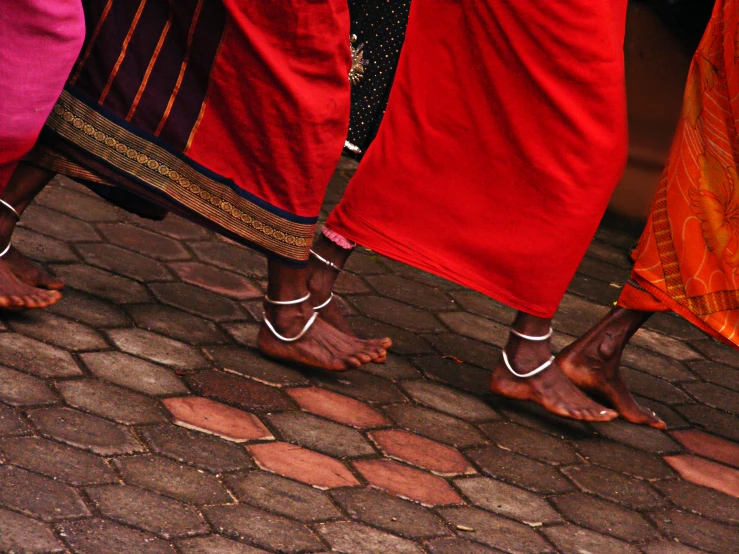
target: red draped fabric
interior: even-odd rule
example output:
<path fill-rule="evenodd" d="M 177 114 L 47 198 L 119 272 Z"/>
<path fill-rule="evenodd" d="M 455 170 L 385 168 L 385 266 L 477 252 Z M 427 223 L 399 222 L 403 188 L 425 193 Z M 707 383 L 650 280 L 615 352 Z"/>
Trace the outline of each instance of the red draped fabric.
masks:
<path fill-rule="evenodd" d="M 533 2 L 502 0 L 424 0 L 412 3 L 409 26 L 387 112 L 377 136 L 327 226 L 380 253 L 458 282 L 524 311 L 542 317 L 552 316 L 590 241 L 625 165 L 627 145 L 623 52 L 626 0 Z"/>

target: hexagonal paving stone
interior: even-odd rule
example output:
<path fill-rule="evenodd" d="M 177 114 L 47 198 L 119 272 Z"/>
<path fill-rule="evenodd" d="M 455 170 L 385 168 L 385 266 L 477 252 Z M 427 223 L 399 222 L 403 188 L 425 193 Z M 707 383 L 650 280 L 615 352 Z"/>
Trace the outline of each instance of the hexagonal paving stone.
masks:
<path fill-rule="evenodd" d="M 352 519 L 387 531 L 408 538 L 414 539 L 444 536 L 448 534 L 446 528 L 432 512 L 413 503 L 376 490 L 360 488 L 338 489 L 332 492 L 333 498 Z"/>
<path fill-rule="evenodd" d="M 165 265 L 150 258 L 113 245 L 96 243 L 79 245 L 77 249 L 83 257 L 86 263 L 131 279 L 142 282 L 155 281 L 172 281 L 172 275 Z"/>
<path fill-rule="evenodd" d="M 379 460 L 358 460 L 353 463 L 355 467 L 371 485 L 396 495 L 402 498 L 413 500 L 427 506 L 462 504 L 463 500 L 446 481 L 439 477 L 391 460 L 383 459 Z"/>
<path fill-rule="evenodd" d="M 581 554 L 586 551 L 601 554 L 638 554 L 639 550 L 625 542 L 572 525 L 568 525 L 544 529 L 543 533 L 552 541 L 563 554 Z"/>
<path fill-rule="evenodd" d="M 443 326 L 431 313 L 388 298 L 377 296 L 356 296 L 351 299 L 352 304 L 363 314 L 372 319 L 391 325 L 397 326 L 412 332 L 435 332 L 444 330 Z"/>
<path fill-rule="evenodd" d="M 237 303 L 230 299 L 223 297 L 200 288 L 182 283 L 158 283 L 148 286 L 159 301 L 197 316 L 218 322 L 223 321 L 233 321 L 245 319 L 244 314 Z"/>
<path fill-rule="evenodd" d="M 325 493 L 307 485 L 282 477 L 262 471 L 253 471 L 231 475 L 226 478 L 228 484 L 239 500 L 282 515 L 305 522 L 335 519 L 341 517 L 341 513 L 337 510 Z"/>
<path fill-rule="evenodd" d="M 275 550 L 287 554 L 321 550 L 323 546 L 316 536 L 304 525 L 253 507 L 244 505 L 211 506 L 205 509 L 206 516 L 213 526 L 221 532 L 232 537 L 253 542 L 262 547 Z"/>
<path fill-rule="evenodd" d="M 185 463 L 214 473 L 218 473 L 248 468 L 253 466 L 244 449 L 232 443 L 207 435 L 171 425 L 166 424 L 153 427 L 143 427 L 138 430 L 141 437 L 153 451 L 181 463 Z"/>
<path fill-rule="evenodd" d="M 45 378 L 57 378 L 81 375 L 81 371 L 69 353 L 57 348 L 17 334 L 3 332 L 0 336 L 0 350 L 3 354 L 2 359 L 2 364 Z"/>
<path fill-rule="evenodd" d="M 43 380 L 2 366 L 0 366 L 0 401 L 12 406 L 22 406 L 45 405 L 57 403 L 60 401 Z"/>
<path fill-rule="evenodd" d="M 11 321 L 11 326 L 16 332 L 34 339 L 55 345 L 68 351 L 75 351 L 98 350 L 108 348 L 108 344 L 98 332 L 86 325 L 44 311 L 36 310 L 29 313 L 25 313 Z"/>
<path fill-rule="evenodd" d="M 166 416 L 157 402 L 150 398 L 110 384 L 94 379 L 84 379 L 59 382 L 57 388 L 68 405 L 124 424 L 137 424 L 154 423 L 166 421 Z"/>
<path fill-rule="evenodd" d="M 144 229 L 124 224 L 103 224 L 98 227 L 109 241 L 114 244 L 159 260 L 168 261 L 189 259 L 191 257 L 179 242 Z"/>
<path fill-rule="evenodd" d="M 162 538 L 185 537 L 207 533 L 210 529 L 195 508 L 174 500 L 137 487 L 115 485 L 111 486 L 89 488 L 85 490 L 103 516 L 154 534 Z"/>
<path fill-rule="evenodd" d="M 461 536 L 484 544 L 488 546 L 510 552 L 533 553 L 551 552 L 550 546 L 534 530 L 529 527 L 486 512 L 477 508 L 463 507 L 461 508 L 445 508 L 440 511 L 443 518 L 451 525 L 457 528 Z"/>
<path fill-rule="evenodd" d="M 629 542 L 640 541 L 655 538 L 657 534 L 656 530 L 636 512 L 624 508 L 616 504 L 598 499 L 582 493 L 573 493 L 568 495 L 552 497 L 552 501 L 560 513 L 572 522 L 595 531 L 615 537 Z"/>
<path fill-rule="evenodd" d="M 100 484 L 116 482 L 118 478 L 103 458 L 84 451 L 44 439 L 31 437 L 10 438 L 0 441 L 0 452 L 4 453 L 8 462 L 31 471 L 74 485 L 85 485 Z"/>
<path fill-rule="evenodd" d="M 109 338 L 119 349 L 129 354 L 140 357 L 165 366 L 181 369 L 196 369 L 206 367 L 210 365 L 197 348 L 181 342 L 141 329 L 115 329 L 107 331 Z"/>
<path fill-rule="evenodd" d="M 216 535 L 206 537 L 189 539 L 178 542 L 178 546 L 182 554 L 268 554 L 267 551 L 260 549 Z"/>
<path fill-rule="evenodd" d="M 262 292 L 258 289 L 248 280 L 241 276 L 210 265 L 193 262 L 171 263 L 170 266 L 184 282 L 203 288 L 212 292 L 238 300 L 245 300 L 262 296 Z"/>
<path fill-rule="evenodd" d="M 673 477 L 675 474 L 661 458 L 608 440 L 598 439 L 587 439 L 577 442 L 576 446 L 581 455 L 590 462 L 619 472 L 638 476 L 644 479 L 659 479 Z"/>
<path fill-rule="evenodd" d="M 693 453 L 739 468 L 739 444 L 725 440 L 698 430 L 691 429 L 672 432 L 672 436 L 677 439 L 680 443 Z M 0 369 L 0 380 L 2 374 Z"/>
<path fill-rule="evenodd" d="M 703 551 L 699 551 L 690 547 L 684 545 L 674 540 L 665 540 L 651 544 L 643 548 L 644 554 L 702 554 Z"/>
<path fill-rule="evenodd" d="M 306 483 L 320 489 L 360 485 L 352 473 L 339 461 L 319 453 L 283 442 L 250 445 L 248 449 L 258 465 L 263 469 Z"/>
<path fill-rule="evenodd" d="M 177 425 L 218 436 L 226 440 L 237 442 L 243 442 L 251 440 L 270 440 L 274 438 L 271 433 L 255 415 L 202 397 L 194 396 L 166 398 L 162 402 L 172 415 Z"/>
<path fill-rule="evenodd" d="M 739 426 L 736 425 L 736 417 L 702 405 L 687 405 L 676 408 L 686 419 L 700 427 L 704 428 L 712 433 L 734 441 L 739 443 Z"/>
<path fill-rule="evenodd" d="M 500 447 L 518 453 L 546 462 L 560 464 L 575 463 L 579 461 L 575 451 L 570 445 L 558 438 L 553 437 L 519 425 L 507 422 L 496 422 L 482 425 L 480 429 L 493 441 Z"/>
<path fill-rule="evenodd" d="M 452 340 L 453 349 L 449 349 L 442 340 L 444 335 L 431 337 L 432 342 L 444 356 L 453 356 L 457 359 L 467 359 L 470 363 L 461 364 L 449 358 L 444 358 L 438 355 L 426 356 L 414 359 L 414 363 L 423 373 L 427 378 L 440 381 L 461 390 L 476 394 L 480 394 L 488 389 L 490 372 L 470 364 L 478 362 L 468 358 L 470 350 L 466 344 L 459 346 L 459 340 Z M 490 353 L 486 350 L 483 359 L 488 360 Z M 462 355 L 466 358 L 458 358 Z M 456 350 L 457 346 L 461 349 Z"/>
<path fill-rule="evenodd" d="M 260 278 L 267 278 L 267 265 L 265 257 L 254 251 L 236 244 L 219 241 L 197 242 L 190 245 L 198 258 L 204 262 L 248 276 Z"/>
<path fill-rule="evenodd" d="M 204 504 L 227 503 L 233 500 L 219 481 L 214 476 L 197 469 L 180 464 L 158 456 L 147 456 L 118 457 L 114 462 L 126 483 L 168 496 L 178 500 L 200 505 Z"/>
<path fill-rule="evenodd" d="M 405 382 L 402 387 L 417 403 L 458 418 L 470 421 L 482 421 L 496 419 L 500 419 L 499 415 L 483 401 L 478 398 L 460 392 L 448 387 L 426 380 Z"/>
<path fill-rule="evenodd" d="M 16 411 L 0 403 L 0 437 L 7 436 L 15 436 L 29 433 L 31 430 L 30 426 L 24 421 Z"/>
<path fill-rule="evenodd" d="M 644 481 L 595 466 L 572 466 L 562 470 L 580 489 L 605 499 L 622 504 L 634 509 L 643 510 L 658 507 L 664 505 L 664 501 L 660 495 Z"/>
<path fill-rule="evenodd" d="M 372 554 L 383 552 L 398 554 L 422 554 L 422 550 L 411 541 L 356 523 L 348 522 L 337 522 L 318 525 L 317 529 L 320 534 L 331 546 L 334 551 L 350 554 Z"/>
<path fill-rule="evenodd" d="M 23 220 L 19 224 L 23 227 L 33 230 L 48 236 L 65 242 L 92 241 L 98 241 L 100 237 L 95 231 L 92 226 L 87 223 L 51 210 L 35 205 L 31 205 L 24 212 Z"/>
<path fill-rule="evenodd" d="M 225 336 L 213 322 L 204 319 L 174 308 L 157 304 L 144 304 L 127 307 L 127 311 L 138 326 L 143 328 L 189 344 L 210 344 L 226 342 Z"/>
<path fill-rule="evenodd" d="M 477 340 L 502 348 L 506 343 L 508 337 L 509 331 L 507 326 L 492 321 L 466 312 L 452 312 L 439 314 L 439 318 L 455 333 L 472 339 Z"/>
<path fill-rule="evenodd" d="M 119 307 L 90 295 L 71 289 L 65 289 L 62 299 L 46 310 L 86 324 L 96 329 L 128 325 L 130 321 Z"/>
<path fill-rule="evenodd" d="M 688 545 L 717 554 L 725 554 L 734 550 L 739 542 L 739 529 L 709 520 L 700 516 L 676 510 L 666 510 L 649 514 L 652 520 L 663 533 Z"/>
<path fill-rule="evenodd" d="M 89 516 L 90 512 L 79 495 L 72 487 L 13 466 L 0 466 L 0 505 L 7 507 L 44 521 L 57 521 L 65 519 L 85 517 Z"/>
<path fill-rule="evenodd" d="M 59 527 L 76 554 L 120 554 L 125 553 L 148 554 L 174 554 L 174 550 L 168 544 L 152 535 L 129 528 L 110 521 L 99 519 L 88 519 L 74 522 L 66 522 Z"/>
<path fill-rule="evenodd" d="M 678 444 L 674 441 L 665 433 L 659 430 L 644 426 L 634 425 L 622 420 L 615 420 L 607 423 L 593 424 L 597 431 L 604 436 L 610 439 L 647 452 L 658 454 L 678 452 L 681 450 Z"/>
<path fill-rule="evenodd" d="M 163 367 L 124 353 L 116 352 L 85 353 L 80 357 L 93 374 L 102 379 L 130 389 L 150 395 L 159 396 L 188 393 L 188 389 L 172 371 Z"/>
<path fill-rule="evenodd" d="M 354 457 L 375 454 L 375 451 L 360 433 L 354 429 L 302 412 L 287 412 L 266 417 L 269 422 L 286 441 L 296 443 L 304 447 L 337 457 Z"/>
<path fill-rule="evenodd" d="M 394 275 L 367 276 L 365 280 L 383 296 L 389 298 L 414 305 L 416 307 L 432 311 L 441 311 L 454 310 L 456 307 L 447 294 L 433 287 L 429 286 Z"/>
<path fill-rule="evenodd" d="M 286 391 L 300 406 L 304 410 L 339 423 L 361 429 L 389 425 L 390 421 L 382 414 L 364 403 L 349 397 L 317 387 L 293 388 Z"/>
<path fill-rule="evenodd" d="M 387 456 L 391 457 L 428 470 L 441 476 L 450 476 L 475 473 L 475 469 L 471 465 L 456 449 L 436 442 L 403 430 L 391 429 L 371 432 L 369 436 Z"/>
<path fill-rule="evenodd" d="M 108 456 L 119 454 L 130 454 L 143 451 L 144 447 L 135 439 L 128 428 L 69 408 L 44 408 L 30 412 L 29 417 L 42 436 L 54 439 L 69 445 L 88 450 L 100 455 Z"/>
<path fill-rule="evenodd" d="M 54 262 L 75 262 L 79 260 L 66 243 L 32 231 L 28 229 L 17 226 L 13 233 L 13 245 L 32 261 L 45 263 Z"/>
<path fill-rule="evenodd" d="M 146 289 L 139 283 L 135 281 L 98 268 L 82 264 L 58 265 L 53 266 L 55 275 L 64 281 L 68 287 L 84 292 L 116 304 L 139 303 L 148 301 L 150 296 Z"/>
<path fill-rule="evenodd" d="M 196 394 L 235 405 L 250 411 L 280 411 L 295 408 L 289 398 L 278 390 L 258 382 L 217 371 L 204 371 L 187 378 L 189 385 Z"/>
<path fill-rule="evenodd" d="M 554 523 L 562 520 L 561 516 L 542 498 L 532 493 L 497 480 L 481 477 L 456 479 L 455 484 L 473 504 L 489 511 L 526 523 Z"/>
<path fill-rule="evenodd" d="M 346 395 L 371 404 L 379 403 L 402 402 L 406 399 L 395 386 L 389 381 L 361 371 L 352 371 L 339 374 L 332 374 L 328 372 L 317 373 L 311 377 L 322 387 L 337 393 Z"/>
<path fill-rule="evenodd" d="M 730 524 L 739 525 L 739 499 L 683 480 L 660 480 L 653 484 L 677 506 L 697 514 Z"/>
<path fill-rule="evenodd" d="M 460 448 L 487 443 L 485 437 L 474 427 L 466 422 L 429 409 L 413 405 L 406 405 L 393 405 L 386 408 L 386 412 L 395 423 L 399 426 L 431 439 Z"/>
<path fill-rule="evenodd" d="M 461 553 L 470 554 L 494 554 L 500 552 L 499 550 L 493 550 L 481 544 L 458 538 L 450 538 L 446 539 L 438 539 L 428 544 L 428 550 L 430 554 L 457 554 Z"/>
<path fill-rule="evenodd" d="M 48 526 L 20 514 L 6 510 L 0 508 L 0 551 L 12 553 L 12 552 L 32 554 L 50 554 L 63 553 L 67 550 L 54 535 Z"/>
<path fill-rule="evenodd" d="M 248 348 L 227 346 L 214 348 L 208 351 L 216 366 L 222 368 L 226 371 L 254 379 L 260 382 L 276 386 L 292 386 L 309 384 L 309 379 L 301 372 L 274 361 L 269 360 L 256 350 Z"/>

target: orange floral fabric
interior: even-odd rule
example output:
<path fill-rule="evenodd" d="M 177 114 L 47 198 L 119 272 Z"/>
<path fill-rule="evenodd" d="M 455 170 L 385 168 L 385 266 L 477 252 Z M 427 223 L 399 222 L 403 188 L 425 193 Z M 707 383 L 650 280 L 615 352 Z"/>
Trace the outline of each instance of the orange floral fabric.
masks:
<path fill-rule="evenodd" d="M 739 62 L 739 0 L 717 0 L 711 20 L 691 64 L 684 98 L 682 115 L 651 211 L 648 223 L 634 254 L 635 265 L 631 279 L 618 304 L 627 308 L 655 311 L 656 307 L 673 310 L 719 339 L 739 348 L 739 175 L 736 167 L 739 156 Z"/>

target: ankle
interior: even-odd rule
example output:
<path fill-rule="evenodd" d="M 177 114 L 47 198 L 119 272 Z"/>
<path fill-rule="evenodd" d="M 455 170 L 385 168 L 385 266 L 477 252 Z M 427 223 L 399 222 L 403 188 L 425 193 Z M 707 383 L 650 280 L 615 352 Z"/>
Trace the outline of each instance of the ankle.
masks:
<path fill-rule="evenodd" d="M 308 302 L 297 305 L 283 306 L 272 305 L 265 302 L 265 315 L 276 328 L 282 331 L 289 331 L 302 328 L 313 313 L 312 309 Z"/>

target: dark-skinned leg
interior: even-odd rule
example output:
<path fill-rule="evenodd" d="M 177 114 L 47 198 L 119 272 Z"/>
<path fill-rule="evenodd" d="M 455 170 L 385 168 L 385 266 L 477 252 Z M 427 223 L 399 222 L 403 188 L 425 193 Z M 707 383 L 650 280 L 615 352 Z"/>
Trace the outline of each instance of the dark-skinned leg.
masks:
<path fill-rule="evenodd" d="M 624 348 L 635 332 L 645 323 L 652 313 L 616 307 L 597 324 L 578 340 L 563 350 L 557 357 L 557 362 L 567 377 L 582 390 L 603 398 L 626 420 L 638 424 L 643 424 L 662 429 L 667 426 L 652 411 L 640 406 L 629 392 L 620 369 L 621 359 Z"/>
<path fill-rule="evenodd" d="M 279 339 L 264 322 L 258 334 L 258 346 L 261 352 L 272 358 L 292 362 L 311 367 L 334 371 L 341 371 L 357 367 L 387 356 L 384 348 L 343 333 L 320 318 L 316 318 L 312 325 L 298 341 L 288 342 Z M 279 302 L 290 301 L 306 297 L 309 293 L 307 286 L 307 270 L 294 268 L 274 259 L 270 259 L 268 265 L 268 299 Z M 286 338 L 297 337 L 302 331 L 315 312 L 309 298 L 304 302 L 287 305 L 276 305 L 265 301 L 265 317 L 279 334 Z"/>
<path fill-rule="evenodd" d="M 570 382 L 556 362 L 543 371 L 532 376 L 524 378 L 516 377 L 502 360 L 493 371 L 490 382 L 491 391 L 504 397 L 535 402 L 554 414 L 562 417 L 587 421 L 609 421 L 619 416 L 616 412 L 607 409 L 590 399 Z M 523 375 L 541 366 L 551 357 L 549 340 L 526 340 L 511 333 L 505 348 L 510 365 L 518 373 Z M 544 337 L 550 332 L 551 319 L 540 318 L 522 312 L 518 312 L 512 327 L 516 332 L 533 337 Z"/>
<path fill-rule="evenodd" d="M 63 282 L 53 278 L 25 258 L 18 250 L 11 246 L 7 253 L 0 260 L 0 307 L 10 309 L 45 308 L 55 303 L 62 297 L 58 290 L 63 287 Z M 15 170 L 0 197 L 21 215 L 35 197 L 53 177 L 54 173 L 22 163 Z M 4 205 L 0 205 L 0 248 L 5 248 L 11 241 L 13 232 L 18 219 L 11 209 Z"/>

